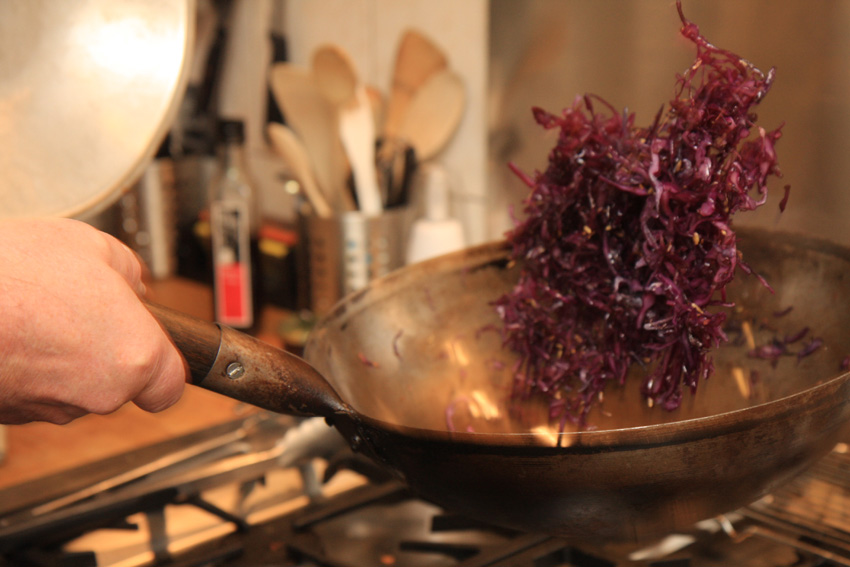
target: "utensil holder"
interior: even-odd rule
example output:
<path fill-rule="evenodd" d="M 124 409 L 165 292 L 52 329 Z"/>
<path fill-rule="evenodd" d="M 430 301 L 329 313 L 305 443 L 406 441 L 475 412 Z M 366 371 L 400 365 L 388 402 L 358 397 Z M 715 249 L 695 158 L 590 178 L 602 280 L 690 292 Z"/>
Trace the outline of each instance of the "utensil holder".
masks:
<path fill-rule="evenodd" d="M 307 258 L 309 308 L 318 316 L 327 313 L 337 301 L 348 294 L 364 287 L 372 280 L 387 274 L 404 265 L 406 245 L 409 231 L 411 212 L 409 207 L 395 207 L 384 211 L 381 215 L 367 216 L 357 212 L 346 212 L 327 218 L 312 216 L 302 216 L 302 237 Z"/>

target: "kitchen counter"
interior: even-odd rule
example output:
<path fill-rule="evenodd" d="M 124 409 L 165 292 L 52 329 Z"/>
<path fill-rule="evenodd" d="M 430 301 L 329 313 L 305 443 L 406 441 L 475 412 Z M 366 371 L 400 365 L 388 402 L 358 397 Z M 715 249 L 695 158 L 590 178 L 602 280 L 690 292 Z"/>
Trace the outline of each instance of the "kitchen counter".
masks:
<path fill-rule="evenodd" d="M 88 415 L 62 426 L 44 423 L 35 423 L 7 427 L 7 454 L 0 466 L 0 489 L 96 461 L 154 443 L 160 442 L 229 421 L 254 409 L 241 403 L 196 387 L 188 386 L 178 404 L 158 414 L 145 413 L 132 404 L 128 404 L 115 413 L 106 416 Z M 212 319 L 212 295 L 209 287 L 187 280 L 174 279 L 150 283 L 151 301 L 208 320 Z M 269 342 L 277 342 L 275 330 L 281 316 L 276 310 L 270 309 L 263 312 L 259 337 Z"/>

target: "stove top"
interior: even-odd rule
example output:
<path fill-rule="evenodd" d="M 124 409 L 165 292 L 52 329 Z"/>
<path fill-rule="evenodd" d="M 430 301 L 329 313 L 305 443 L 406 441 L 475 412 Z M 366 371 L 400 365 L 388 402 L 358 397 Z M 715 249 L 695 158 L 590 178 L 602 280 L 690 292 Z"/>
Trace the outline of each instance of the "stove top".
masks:
<path fill-rule="evenodd" d="M 850 455 L 842 444 L 809 471 L 755 504 L 641 547 L 568 541 L 544 535 L 521 533 L 485 525 L 449 513 L 410 494 L 405 487 L 347 449 L 339 436 L 319 420 L 297 421 L 279 416 L 257 414 L 206 435 L 151 448 L 141 459 L 123 458 L 0 493 L 0 567 L 273 567 L 362 567 L 366 566 L 435 567 L 531 566 L 536 567 L 819 567 L 850 566 Z"/>

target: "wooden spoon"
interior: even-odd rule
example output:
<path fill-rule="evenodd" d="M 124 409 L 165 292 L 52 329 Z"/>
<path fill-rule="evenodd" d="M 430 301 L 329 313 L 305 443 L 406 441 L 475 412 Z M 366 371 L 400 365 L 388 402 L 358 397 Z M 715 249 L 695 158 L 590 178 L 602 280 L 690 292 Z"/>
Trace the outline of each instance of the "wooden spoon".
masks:
<path fill-rule="evenodd" d="M 339 137 L 339 121 L 336 107 L 323 96 L 311 71 L 286 63 L 277 63 L 271 68 L 269 77 L 271 89 L 276 101 L 282 110 L 288 124 L 301 140 L 314 167 L 315 177 L 320 188 L 326 192 L 327 200 L 339 211 L 353 210 L 353 200 L 347 187 L 350 170 L 347 156 Z"/>
<path fill-rule="evenodd" d="M 308 154 L 302 143 L 291 129 L 281 123 L 270 123 L 267 127 L 267 131 L 272 147 L 279 156 L 285 160 L 292 170 L 295 177 L 301 185 L 304 194 L 317 216 L 327 218 L 333 216 L 333 209 L 318 185 L 314 175 L 313 168 Z"/>
<path fill-rule="evenodd" d="M 418 161 L 424 162 L 436 155 L 446 144 L 457 129 L 464 111 L 466 99 L 465 87 L 460 77 L 455 73 L 447 69 L 435 74 L 422 85 L 411 100 L 400 126 L 399 138 L 407 141 L 415 150 Z"/>
<path fill-rule="evenodd" d="M 375 126 L 371 103 L 365 87 L 359 80 L 353 61 L 343 49 L 334 45 L 324 45 L 317 48 L 313 56 L 313 71 L 318 85 L 326 99 L 336 104 L 339 112 L 339 134 L 351 165 L 359 208 L 365 214 L 371 216 L 380 214 L 383 209 L 375 165 Z"/>
<path fill-rule="evenodd" d="M 354 101 L 359 80 L 356 71 L 356 67 L 346 51 L 334 45 L 324 45 L 319 47 L 314 51 L 312 61 L 312 68 L 318 87 L 325 97 L 333 104 L 338 107 L 350 104 Z"/>
<path fill-rule="evenodd" d="M 432 74 L 448 67 L 448 60 L 445 54 L 428 37 L 413 29 L 406 31 L 400 41 L 396 56 L 389 99 L 387 105 L 384 123 L 383 135 L 387 138 L 394 138 L 398 133 L 403 119 L 414 93 L 419 89 Z"/>

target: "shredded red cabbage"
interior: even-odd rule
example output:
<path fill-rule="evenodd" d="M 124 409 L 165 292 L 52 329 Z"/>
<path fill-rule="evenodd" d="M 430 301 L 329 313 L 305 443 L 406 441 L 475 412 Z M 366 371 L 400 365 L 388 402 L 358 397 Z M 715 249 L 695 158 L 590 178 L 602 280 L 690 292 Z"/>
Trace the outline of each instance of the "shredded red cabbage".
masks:
<path fill-rule="evenodd" d="M 795 352 L 792 349 L 792 345 L 801 340 L 809 331 L 808 326 L 793 336 L 781 338 L 776 337 L 766 344 L 757 346 L 748 352 L 748 357 L 768 360 L 772 367 L 776 367 L 781 357 L 786 356 L 796 356 L 798 361 L 813 354 L 821 348 L 824 343 L 822 339 L 818 337 L 813 337 L 804 345 Z"/>
<path fill-rule="evenodd" d="M 726 340 L 722 327 L 727 314 L 712 307 L 727 305 L 724 290 L 738 269 L 751 273 L 740 255 L 730 221 L 735 212 L 755 209 L 766 201 L 768 177 L 779 175 L 774 145 L 781 135 L 781 127 L 769 132 L 755 126 L 756 116 L 751 110 L 769 92 L 775 70 L 765 74 L 738 56 L 708 43 L 677 2 L 684 36 L 696 45 L 696 61 L 677 80 L 675 96 L 648 127 L 635 127 L 633 114 L 618 111 L 597 96 L 582 96 L 559 115 L 533 108 L 534 119 L 544 128 L 561 130 L 545 171 L 529 176 L 511 166 L 532 190 L 524 202 L 525 219 L 507 234 L 514 260 L 522 264 L 521 278 L 513 290 L 495 302 L 502 321 L 505 345 L 521 355 L 515 371 L 514 397 L 523 399 L 542 394 L 549 399 L 552 418 L 583 423 L 589 410 L 609 382 L 623 383 L 633 362 L 648 367 L 640 389 L 650 404 L 672 409 L 680 405 L 683 387 L 694 390 L 713 370 L 708 351 Z"/>

